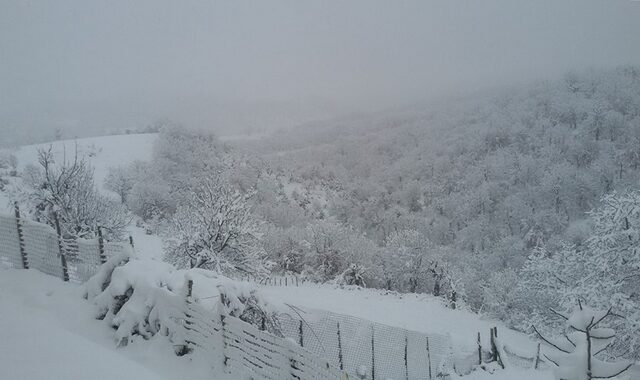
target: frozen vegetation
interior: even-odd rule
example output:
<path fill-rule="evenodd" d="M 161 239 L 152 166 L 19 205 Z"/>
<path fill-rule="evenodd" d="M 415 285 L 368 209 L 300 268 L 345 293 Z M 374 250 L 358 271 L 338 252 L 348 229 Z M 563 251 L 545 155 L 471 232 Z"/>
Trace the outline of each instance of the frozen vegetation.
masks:
<path fill-rule="evenodd" d="M 475 335 L 500 321 L 506 332 L 500 341 L 532 353 L 542 335 L 547 362 L 556 363 L 559 379 L 588 379 L 615 375 L 640 357 L 640 67 L 623 67 L 614 70 L 568 73 L 563 79 L 396 111 L 311 124 L 254 138 L 220 139 L 202 130 L 166 124 L 157 134 L 113 136 L 24 147 L 0 154 L 0 200 L 9 213 L 15 200 L 29 217 L 54 226 L 57 218 L 65 238 L 92 238 L 103 232 L 108 239 L 123 239 L 133 234 L 139 256 L 147 259 L 130 263 L 114 271 L 114 275 L 133 267 L 159 275 L 145 278 L 167 291 L 181 292 L 185 273 L 212 273 L 235 279 L 290 275 L 314 284 L 298 288 L 263 287 L 264 294 L 278 302 L 327 309 L 413 330 L 451 334 L 458 347 L 473 350 Z M 150 320 L 134 306 L 125 320 L 119 320 L 97 293 L 89 297 L 100 306 L 101 318 L 110 320 L 120 344 L 136 335 L 151 338 L 158 331 L 134 328 Z M 508 368 L 474 372 L 470 378 L 551 378 L 551 371 L 524 371 Z M 116 281 L 105 291 L 112 297 L 125 295 L 130 287 Z M 589 338 L 580 340 L 574 333 L 588 333 L 600 342 L 584 355 Z M 15 271 L 4 271 L 0 277 L 23 281 Z M 546 352 L 547 346 L 560 348 L 560 357 Z M 580 301 L 580 309 L 569 315 L 556 310 L 573 310 Z M 600 310 L 614 310 L 604 321 Z M 76 291 L 60 284 L 66 295 Z M 36 274 L 29 274 L 29 279 L 42 283 Z M 565 340 L 554 344 L 553 335 Z M 171 285 L 178 274 L 180 285 Z"/>

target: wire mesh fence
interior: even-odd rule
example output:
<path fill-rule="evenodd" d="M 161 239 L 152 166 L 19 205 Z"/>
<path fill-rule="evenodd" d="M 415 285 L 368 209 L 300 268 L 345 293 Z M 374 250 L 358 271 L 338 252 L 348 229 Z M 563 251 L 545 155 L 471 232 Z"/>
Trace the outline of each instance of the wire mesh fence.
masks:
<path fill-rule="evenodd" d="M 279 318 L 283 335 L 315 354 L 326 359 L 337 367 L 355 373 L 361 373 L 364 379 L 438 379 L 438 372 L 451 350 L 451 342 L 448 336 L 436 334 L 427 334 L 372 322 L 356 317 L 308 308 L 294 308 L 291 313 L 281 314 Z"/>
<path fill-rule="evenodd" d="M 108 258 L 132 248 L 128 242 L 109 242 L 98 239 L 91 239 L 61 238 L 51 226 L 20 218 L 18 208 L 15 215 L 0 215 L 0 261 L 3 265 L 15 268 L 33 268 L 50 275 L 74 282 L 81 283 L 87 280 L 97 272 L 99 266 Z"/>
<path fill-rule="evenodd" d="M 358 378 L 353 374 L 341 369 L 294 342 L 268 333 L 235 317 L 215 313 L 194 302 L 187 302 L 187 310 L 184 317 L 185 336 L 188 348 L 200 351 L 207 357 L 213 368 L 223 369 L 226 373 L 235 375 L 239 378 L 275 380 L 345 380 Z"/>

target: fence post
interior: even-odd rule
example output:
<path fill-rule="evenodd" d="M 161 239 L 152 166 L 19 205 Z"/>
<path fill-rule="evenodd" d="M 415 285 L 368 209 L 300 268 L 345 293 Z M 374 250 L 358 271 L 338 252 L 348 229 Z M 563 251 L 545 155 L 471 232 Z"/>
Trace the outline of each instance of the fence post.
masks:
<path fill-rule="evenodd" d="M 539 366 L 540 358 L 540 343 L 538 343 L 537 347 L 537 351 L 535 363 L 534 368 L 535 369 L 537 370 Z"/>
<path fill-rule="evenodd" d="M 405 341 L 404 354 L 405 374 L 405 379 L 408 380 L 409 380 L 408 361 L 408 337 L 405 331 Z"/>
<path fill-rule="evenodd" d="M 22 225 L 21 223 L 21 219 L 18 202 L 16 201 L 14 204 L 15 216 L 18 235 L 19 243 L 19 247 L 21 258 L 23 269 L 29 269 L 29 265 L 26 251 L 25 250 L 25 245 Z"/>
<path fill-rule="evenodd" d="M 371 327 L 372 331 L 371 344 L 371 352 L 372 372 L 372 380 L 375 380 L 375 325 L 372 324 Z"/>
<path fill-rule="evenodd" d="M 55 211 L 54 216 L 56 231 L 58 239 L 58 245 L 61 263 L 62 269 L 63 281 L 68 282 L 69 280 L 68 270 L 66 258 L 66 253 L 64 252 L 63 239 L 60 226 L 59 219 L 57 211 Z"/>
<path fill-rule="evenodd" d="M 299 322 L 298 335 L 299 333 L 299 345 L 302 347 L 304 347 L 303 330 L 303 322 L 301 319 Z"/>
<path fill-rule="evenodd" d="M 498 336 L 497 327 L 494 327 L 490 329 L 491 335 L 491 347 L 493 360 L 498 362 L 498 363 L 504 370 L 505 366 L 501 357 L 500 356 L 496 341 Z"/>
<path fill-rule="evenodd" d="M 98 240 L 99 256 L 101 264 L 107 263 L 107 259 L 105 253 L 104 241 L 101 227 L 98 227 Z"/>
<path fill-rule="evenodd" d="M 481 339 L 481 335 L 479 331 L 477 335 L 478 354 L 478 365 L 481 365 L 482 363 L 482 352 Z"/>
<path fill-rule="evenodd" d="M 189 331 L 191 330 L 190 325 L 193 323 L 188 319 L 192 317 L 189 311 L 189 305 L 191 301 L 193 286 L 193 280 L 189 279 L 186 283 L 186 288 L 185 301 L 186 309 L 185 313 L 184 326 L 185 330 Z M 192 349 L 188 346 L 194 344 L 185 337 L 185 344 L 175 353 L 179 356 L 182 356 L 192 351 Z"/>
<path fill-rule="evenodd" d="M 224 294 L 221 291 L 219 299 L 221 303 L 220 311 L 221 331 L 223 343 L 222 351 L 223 355 L 223 364 L 225 368 L 225 372 L 229 373 L 228 366 L 228 361 L 229 357 L 227 355 L 227 347 L 228 345 L 226 337 L 226 316 L 222 313 L 224 313 L 225 307 L 224 306 L 226 302 Z"/>
<path fill-rule="evenodd" d="M 432 365 L 430 353 L 429 341 L 429 337 L 426 337 L 426 345 L 427 353 L 428 365 L 429 375 L 429 379 L 432 380 Z"/>
<path fill-rule="evenodd" d="M 129 237 L 129 242 L 132 249 L 135 249 L 134 241 L 132 236 L 130 234 Z"/>
<path fill-rule="evenodd" d="M 337 322 L 337 327 L 338 347 L 338 354 L 339 366 L 340 370 L 344 370 L 343 357 L 342 347 L 341 340 L 340 324 L 341 323 Z"/>

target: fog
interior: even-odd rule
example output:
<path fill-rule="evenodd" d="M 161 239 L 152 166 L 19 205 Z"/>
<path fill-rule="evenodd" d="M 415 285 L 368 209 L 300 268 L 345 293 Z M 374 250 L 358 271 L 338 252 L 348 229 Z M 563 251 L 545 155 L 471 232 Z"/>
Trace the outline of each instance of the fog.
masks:
<path fill-rule="evenodd" d="M 40 135 L 61 127 L 67 135 L 94 133 L 109 129 L 138 128 L 160 118 L 170 118 L 194 126 L 210 128 L 223 133 L 258 131 L 339 115 L 376 110 L 485 88 L 558 76 L 566 71 L 640 63 L 640 2 L 626 1 L 351 1 L 347 2 L 309 1 L 64 1 L 0 1 L 0 132 L 19 131 Z"/>

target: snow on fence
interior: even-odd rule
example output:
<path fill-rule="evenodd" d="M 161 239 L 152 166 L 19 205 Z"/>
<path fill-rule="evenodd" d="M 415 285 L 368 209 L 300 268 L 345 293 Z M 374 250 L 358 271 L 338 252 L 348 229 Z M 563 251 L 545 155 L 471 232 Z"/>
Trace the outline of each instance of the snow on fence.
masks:
<path fill-rule="evenodd" d="M 287 339 L 278 337 L 261 330 L 237 318 L 218 314 L 208 310 L 194 302 L 187 302 L 187 311 L 184 325 L 186 330 L 184 334 L 188 348 L 198 350 L 212 360 L 213 368 L 222 369 L 229 374 L 244 375 L 249 379 L 283 380 L 287 379 L 308 380 L 341 380 L 356 379 L 357 377 L 337 368 L 324 359 L 305 349 L 294 342 Z"/>
<path fill-rule="evenodd" d="M 15 268 L 33 268 L 50 275 L 58 277 L 64 280 L 79 283 L 84 282 L 97 272 L 98 267 L 110 257 L 117 254 L 131 250 L 129 242 L 107 242 L 100 238 L 90 240 L 84 239 L 64 239 L 51 226 L 21 218 L 19 210 L 16 205 L 14 216 L 0 214 L 0 263 Z"/>

